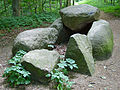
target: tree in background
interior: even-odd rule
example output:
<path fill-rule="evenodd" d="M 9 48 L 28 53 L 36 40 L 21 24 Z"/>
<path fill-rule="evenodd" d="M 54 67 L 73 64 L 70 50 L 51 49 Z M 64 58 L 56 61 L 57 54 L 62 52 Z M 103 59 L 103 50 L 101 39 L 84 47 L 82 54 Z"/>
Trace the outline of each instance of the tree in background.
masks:
<path fill-rule="evenodd" d="M 84 1 L 84 4 L 89 4 L 93 6 L 97 7 L 101 10 L 105 12 L 111 13 L 116 16 L 119 16 L 120 18 L 120 0 L 0 0 L 0 30 L 6 30 L 1 32 L 10 32 L 15 29 L 22 28 L 24 28 L 28 29 L 33 28 L 40 27 L 40 25 L 44 25 L 45 26 L 50 23 L 51 23 L 58 18 L 59 18 L 59 10 L 65 7 L 76 4 L 83 4 Z M 2 33 L 3 34 L 0 33 L 0 36 L 6 35 Z"/>
<path fill-rule="evenodd" d="M 20 0 L 12 0 L 12 6 L 13 12 L 13 16 L 20 16 Z"/>
<path fill-rule="evenodd" d="M 0 14 L 3 16 L 16 16 L 25 15 L 29 15 L 35 13 L 37 14 L 43 12 L 52 12 L 57 11 L 65 7 L 72 5 L 74 5 L 74 2 L 76 1 L 72 0 L 0 0 L 0 9 L 1 7 L 0 12 Z M 72 2 L 73 4 L 70 3 Z"/>
<path fill-rule="evenodd" d="M 0 17 L 3 16 L 12 16 L 29 15 L 36 13 L 36 14 L 40 14 L 42 12 L 54 12 L 54 11 L 56 12 L 62 8 L 72 5 L 76 4 L 74 3 L 76 2 L 83 1 L 81 0 L 0 0 L 0 12 L 1 16 Z M 97 1 L 99 4 L 101 1 L 102 5 L 103 3 L 108 5 L 112 5 L 115 6 L 119 4 L 120 6 L 120 0 L 91 0 L 92 1 L 95 2 L 93 1 Z M 89 2 L 90 0 L 88 0 Z"/>

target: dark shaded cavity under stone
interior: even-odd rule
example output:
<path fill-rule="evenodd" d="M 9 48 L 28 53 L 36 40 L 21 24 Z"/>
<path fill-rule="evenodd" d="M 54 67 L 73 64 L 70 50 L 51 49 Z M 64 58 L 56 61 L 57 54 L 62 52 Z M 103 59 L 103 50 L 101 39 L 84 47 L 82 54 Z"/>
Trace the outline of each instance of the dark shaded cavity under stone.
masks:
<path fill-rule="evenodd" d="M 74 31 L 73 31 L 64 25 L 62 26 L 64 27 L 63 30 L 62 29 L 59 33 L 58 39 L 56 43 L 57 44 L 66 43 L 67 44 L 71 35 L 78 33 L 87 35 L 87 34 L 91 27 L 93 23 L 92 21 L 91 23 L 85 24 L 87 25 L 80 30 Z"/>

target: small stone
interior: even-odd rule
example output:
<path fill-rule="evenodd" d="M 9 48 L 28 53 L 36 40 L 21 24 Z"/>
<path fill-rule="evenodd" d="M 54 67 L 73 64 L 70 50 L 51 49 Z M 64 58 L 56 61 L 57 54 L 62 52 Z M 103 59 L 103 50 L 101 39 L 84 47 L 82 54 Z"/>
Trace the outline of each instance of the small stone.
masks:
<path fill-rule="evenodd" d="M 87 75 L 83 76 L 86 78 L 89 76 Z"/>
<path fill-rule="evenodd" d="M 96 84 L 94 82 L 90 82 L 90 84 Z"/>
<path fill-rule="evenodd" d="M 88 87 L 93 88 L 93 85 L 91 84 L 89 84 Z"/>
<path fill-rule="evenodd" d="M 106 77 L 104 76 L 99 77 L 104 80 L 106 80 Z"/>
<path fill-rule="evenodd" d="M 112 69 L 112 72 L 115 72 L 117 70 Z"/>
<path fill-rule="evenodd" d="M 105 90 L 107 90 L 106 86 L 104 89 Z"/>
<path fill-rule="evenodd" d="M 54 49 L 54 45 L 48 45 L 48 48 L 46 49 L 53 50 Z"/>
<path fill-rule="evenodd" d="M 104 65 L 104 69 L 107 69 L 106 65 L 105 67 Z"/>

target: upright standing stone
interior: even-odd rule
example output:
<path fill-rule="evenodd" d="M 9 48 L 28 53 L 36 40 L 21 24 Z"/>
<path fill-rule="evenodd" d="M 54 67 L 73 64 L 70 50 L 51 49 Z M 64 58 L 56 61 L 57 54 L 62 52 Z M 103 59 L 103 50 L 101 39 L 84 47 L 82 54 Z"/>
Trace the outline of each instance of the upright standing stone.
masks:
<path fill-rule="evenodd" d="M 78 68 L 80 68 L 76 71 L 79 72 L 83 74 L 93 75 L 95 69 L 94 64 L 94 60 L 92 54 L 92 47 L 91 43 L 88 39 L 86 35 L 76 34 L 75 34 L 71 36 L 69 41 L 68 44 L 66 54 L 66 58 L 70 58 L 75 60 L 77 65 L 78 65 Z"/>
<path fill-rule="evenodd" d="M 108 22 L 104 20 L 97 20 L 99 21 L 95 21 L 92 26 L 88 33 L 88 35 L 87 35 L 90 40 L 92 44 L 93 50 L 93 57 L 97 60 L 102 60 L 107 59 L 112 55 L 113 47 L 113 34 Z"/>

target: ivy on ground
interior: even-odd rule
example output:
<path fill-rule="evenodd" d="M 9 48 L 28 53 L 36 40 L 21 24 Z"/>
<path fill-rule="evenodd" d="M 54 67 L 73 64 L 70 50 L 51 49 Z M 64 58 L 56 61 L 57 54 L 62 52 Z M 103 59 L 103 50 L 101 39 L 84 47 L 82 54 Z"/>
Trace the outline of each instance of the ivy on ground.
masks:
<path fill-rule="evenodd" d="M 61 58 L 60 63 L 57 64 L 58 68 L 56 69 L 55 69 L 48 74 L 47 73 L 46 77 L 50 77 L 52 81 L 53 81 L 57 84 L 56 88 L 58 89 L 56 90 L 70 90 L 72 85 L 73 83 L 75 83 L 70 81 L 68 75 L 67 77 L 68 73 L 68 69 L 67 71 L 68 68 L 72 70 L 74 68 L 79 68 L 76 66 L 78 65 L 74 63 L 76 62 L 72 59 L 68 58 L 66 60 L 62 60 Z"/>
<path fill-rule="evenodd" d="M 30 76 L 30 72 L 26 71 L 23 67 L 20 62 L 21 58 L 26 54 L 26 52 L 22 50 L 19 50 L 13 58 L 8 61 L 9 64 L 11 64 L 11 67 L 6 68 L 6 70 L 4 72 L 3 77 L 6 77 L 6 81 L 8 82 L 11 87 L 15 87 L 22 84 L 29 84 L 31 81 Z"/>

